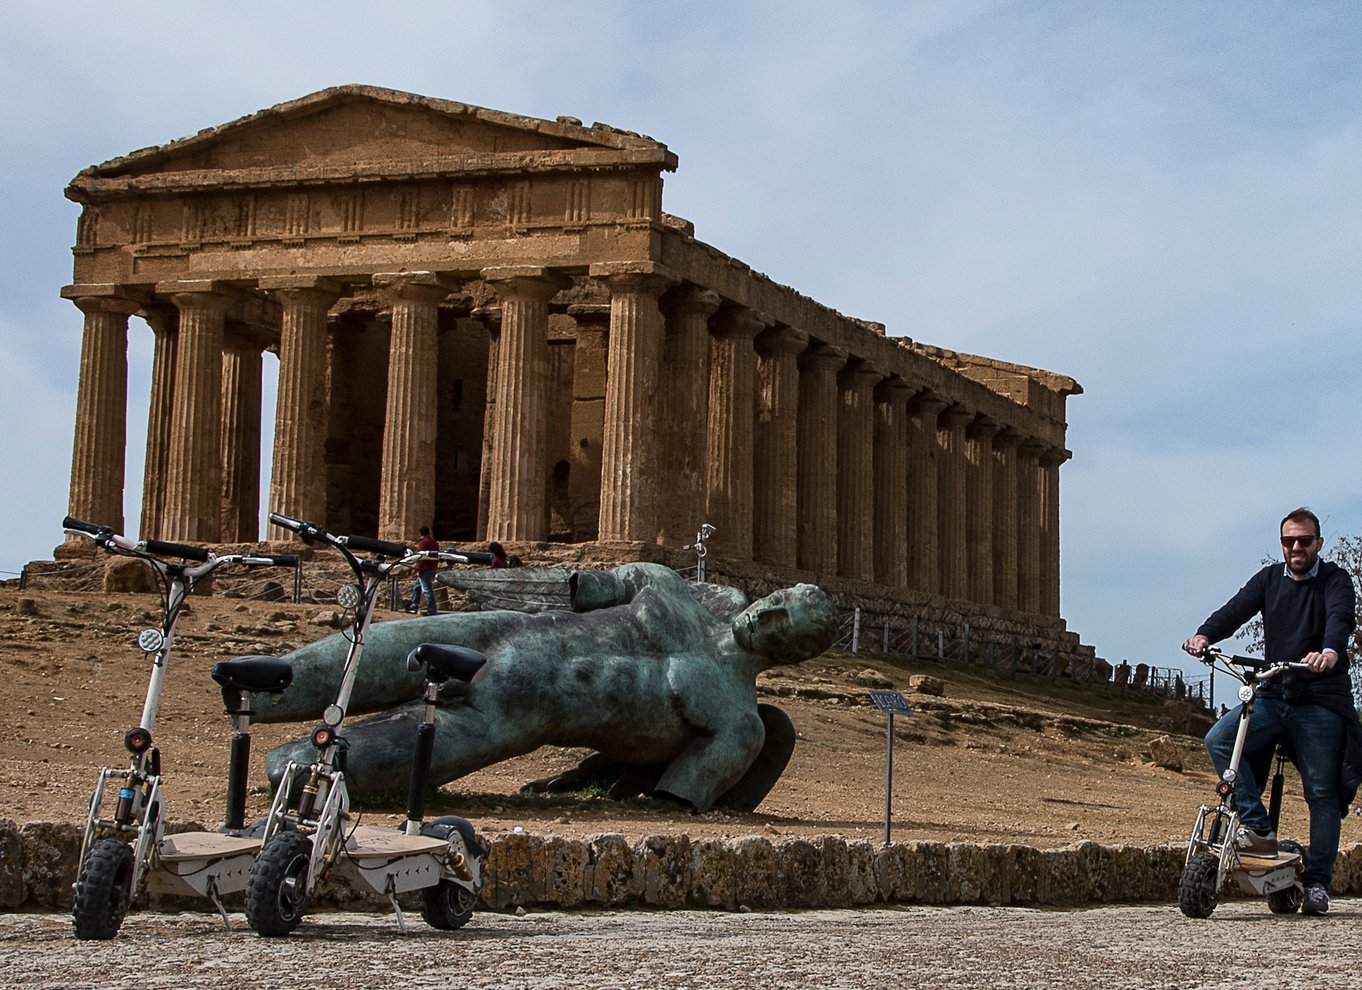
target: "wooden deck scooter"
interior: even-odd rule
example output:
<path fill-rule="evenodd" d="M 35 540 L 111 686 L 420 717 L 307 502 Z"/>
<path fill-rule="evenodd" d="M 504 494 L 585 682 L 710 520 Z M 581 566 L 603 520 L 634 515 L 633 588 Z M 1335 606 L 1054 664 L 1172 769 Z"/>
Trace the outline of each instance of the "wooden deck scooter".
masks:
<path fill-rule="evenodd" d="M 428 823 L 420 821 L 433 740 L 435 695 L 442 680 L 470 678 L 481 665 L 481 656 L 471 651 L 429 650 L 410 662 L 427 668 L 426 717 L 418 733 L 418 749 L 413 769 L 407 823 L 397 828 L 351 825 L 343 764 L 344 739 L 340 735 L 378 594 L 389 574 L 423 560 L 490 564 L 491 554 L 459 551 L 411 551 L 405 545 L 356 536 L 335 536 L 318 525 L 271 513 L 271 521 L 298 534 L 305 542 L 324 542 L 341 552 L 354 572 L 359 584 L 342 586 L 339 602 L 352 613 L 347 654 L 339 690 L 311 736 L 317 758 L 309 765 L 287 764 L 277 787 L 265 829 L 265 844 L 253 867 L 246 894 L 246 920 L 262 936 L 286 936 L 299 925 L 318 886 L 331 869 L 389 898 L 401 929 L 405 930 L 397 895 L 422 890 L 423 916 L 434 928 L 458 928 L 468 920 L 481 887 L 481 852 L 470 824 L 453 816 Z M 375 555 L 361 560 L 354 551 Z"/>
<path fill-rule="evenodd" d="M 126 768 L 102 768 L 90 801 L 83 835 L 73 908 L 73 930 L 79 939 L 108 939 L 116 935 L 130 905 L 143 890 L 208 897 L 230 927 L 221 896 L 244 890 L 252 861 L 262 842 L 246 833 L 244 815 L 250 744 L 251 697 L 257 692 L 281 692 L 291 683 L 292 671 L 287 662 L 269 657 L 243 657 L 215 663 L 211 674 L 222 687 L 227 712 L 237 729 L 232 742 L 225 816 L 220 831 L 165 834 L 166 812 L 160 755 L 153 733 L 178 621 L 187 597 L 197 582 L 222 567 L 238 564 L 250 567 L 297 566 L 297 556 L 246 554 L 216 556 L 203 548 L 160 541 L 133 541 L 107 528 L 67 517 L 62 526 L 66 532 L 88 538 L 110 553 L 142 559 L 158 574 L 162 587 L 163 617 L 161 627 L 144 630 L 136 642 L 152 659 L 152 671 L 140 721 L 123 738 L 132 760 Z M 109 782 L 118 781 L 118 795 L 111 811 L 104 806 Z"/>
<path fill-rule="evenodd" d="M 1238 849 L 1236 843 L 1240 819 L 1234 805 L 1233 790 L 1244 755 L 1244 745 L 1259 684 L 1292 669 L 1307 669 L 1303 662 L 1267 662 L 1254 658 L 1228 655 L 1216 647 L 1207 647 L 1198 658 L 1242 682 L 1237 696 L 1242 702 L 1235 743 L 1230 762 L 1217 784 L 1217 804 L 1201 806 L 1189 841 L 1184 869 L 1179 882 L 1179 907 L 1188 918 L 1208 918 L 1215 909 L 1221 891 L 1231 882 L 1248 895 L 1265 896 L 1272 913 L 1285 914 L 1297 912 L 1305 896 L 1301 879 L 1306 869 L 1306 851 L 1294 840 L 1279 841 L 1276 856 L 1252 854 Z M 1275 752 L 1276 768 L 1271 787 L 1268 814 L 1275 832 L 1279 819 L 1282 799 L 1284 755 L 1279 746 Z"/>

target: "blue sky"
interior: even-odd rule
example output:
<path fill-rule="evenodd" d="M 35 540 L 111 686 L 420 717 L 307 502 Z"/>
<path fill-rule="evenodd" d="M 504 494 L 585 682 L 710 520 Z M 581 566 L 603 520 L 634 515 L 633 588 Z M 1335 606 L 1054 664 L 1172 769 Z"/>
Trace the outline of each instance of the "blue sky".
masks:
<path fill-rule="evenodd" d="M 1063 610 L 1071 628 L 1110 660 L 1178 664 L 1177 644 L 1275 548 L 1275 523 L 1288 508 L 1307 503 L 1326 518 L 1326 534 L 1362 533 L 1362 463 L 1356 455 L 1362 388 L 1362 5 L 1354 3 L 1107 2 L 653 3 L 64 3 L 10 0 L 0 52 L 3 283 L 8 304 L 0 314 L 0 464 L 0 571 L 52 554 L 66 504 L 81 317 L 57 292 L 69 280 L 77 209 L 61 191 L 80 168 L 339 83 L 364 82 L 538 117 L 566 114 L 652 135 L 679 155 L 681 169 L 666 180 L 665 207 L 695 222 L 699 238 L 843 313 L 886 323 L 891 334 L 1059 371 L 1085 387 L 1069 404 L 1071 462 L 1062 469 Z M 130 347 L 128 519 L 137 519 L 151 334 L 135 319 Z"/>

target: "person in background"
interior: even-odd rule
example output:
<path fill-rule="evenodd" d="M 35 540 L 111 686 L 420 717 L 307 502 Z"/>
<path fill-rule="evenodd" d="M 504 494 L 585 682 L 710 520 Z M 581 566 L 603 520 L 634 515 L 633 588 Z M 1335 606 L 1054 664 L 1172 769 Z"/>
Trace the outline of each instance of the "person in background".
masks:
<path fill-rule="evenodd" d="M 493 559 L 491 563 L 487 565 L 490 568 L 505 568 L 510 566 L 504 546 L 498 542 L 492 542 L 489 546 L 489 552 L 493 555 Z"/>
<path fill-rule="evenodd" d="M 438 560 L 421 560 L 417 564 L 410 602 L 407 611 L 413 614 L 417 612 L 424 594 L 426 604 L 425 615 L 435 615 L 438 611 L 434 594 L 434 576 L 438 566 Z M 428 526 L 422 526 L 419 531 L 420 537 L 415 549 L 419 551 L 440 550 L 440 544 L 434 539 Z"/>

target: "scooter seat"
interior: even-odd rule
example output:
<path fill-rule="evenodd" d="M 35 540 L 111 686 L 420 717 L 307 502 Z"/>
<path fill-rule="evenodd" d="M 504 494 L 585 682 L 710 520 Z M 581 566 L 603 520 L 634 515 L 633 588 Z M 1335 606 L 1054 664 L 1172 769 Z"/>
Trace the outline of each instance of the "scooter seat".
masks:
<path fill-rule="evenodd" d="M 267 656 L 245 656 L 215 663 L 211 669 L 211 675 L 216 682 L 225 688 L 248 692 L 280 693 L 291 684 L 293 673 L 291 665 L 285 660 Z"/>
<path fill-rule="evenodd" d="M 429 643 L 425 643 L 416 647 L 409 655 L 407 661 L 408 670 L 414 672 L 419 671 L 423 665 L 427 668 L 427 677 L 438 684 L 448 679 L 469 682 L 487 662 L 486 656 L 478 651 L 459 646 Z"/>

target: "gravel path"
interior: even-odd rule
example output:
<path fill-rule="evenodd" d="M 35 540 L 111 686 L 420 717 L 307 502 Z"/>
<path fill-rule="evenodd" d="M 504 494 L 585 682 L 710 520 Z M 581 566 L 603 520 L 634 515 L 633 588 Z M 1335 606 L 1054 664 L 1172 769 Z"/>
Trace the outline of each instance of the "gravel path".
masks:
<path fill-rule="evenodd" d="M 1173 905 L 1116 907 L 1061 912 L 1006 908 L 922 908 L 772 913 L 665 912 L 481 914 L 460 933 L 440 934 L 412 916 L 403 937 L 390 916 L 351 913 L 317 914 L 286 939 L 266 940 L 254 937 L 237 914 L 230 934 L 206 914 L 134 914 L 113 943 L 79 943 L 65 914 L 0 915 L 0 967 L 6 986 L 77 990 L 123 984 L 151 990 L 290 988 L 313 986 L 344 988 L 636 988 L 864 988 L 891 985 L 962 990 L 1005 988 L 1160 988 L 1241 988 L 1247 985 L 1358 986 L 1362 975 L 1362 900 L 1336 900 L 1329 918 L 1274 917 L 1259 900 L 1227 903 L 1207 922 L 1188 922 Z M 326 952 L 326 972 L 306 976 L 313 952 Z"/>

